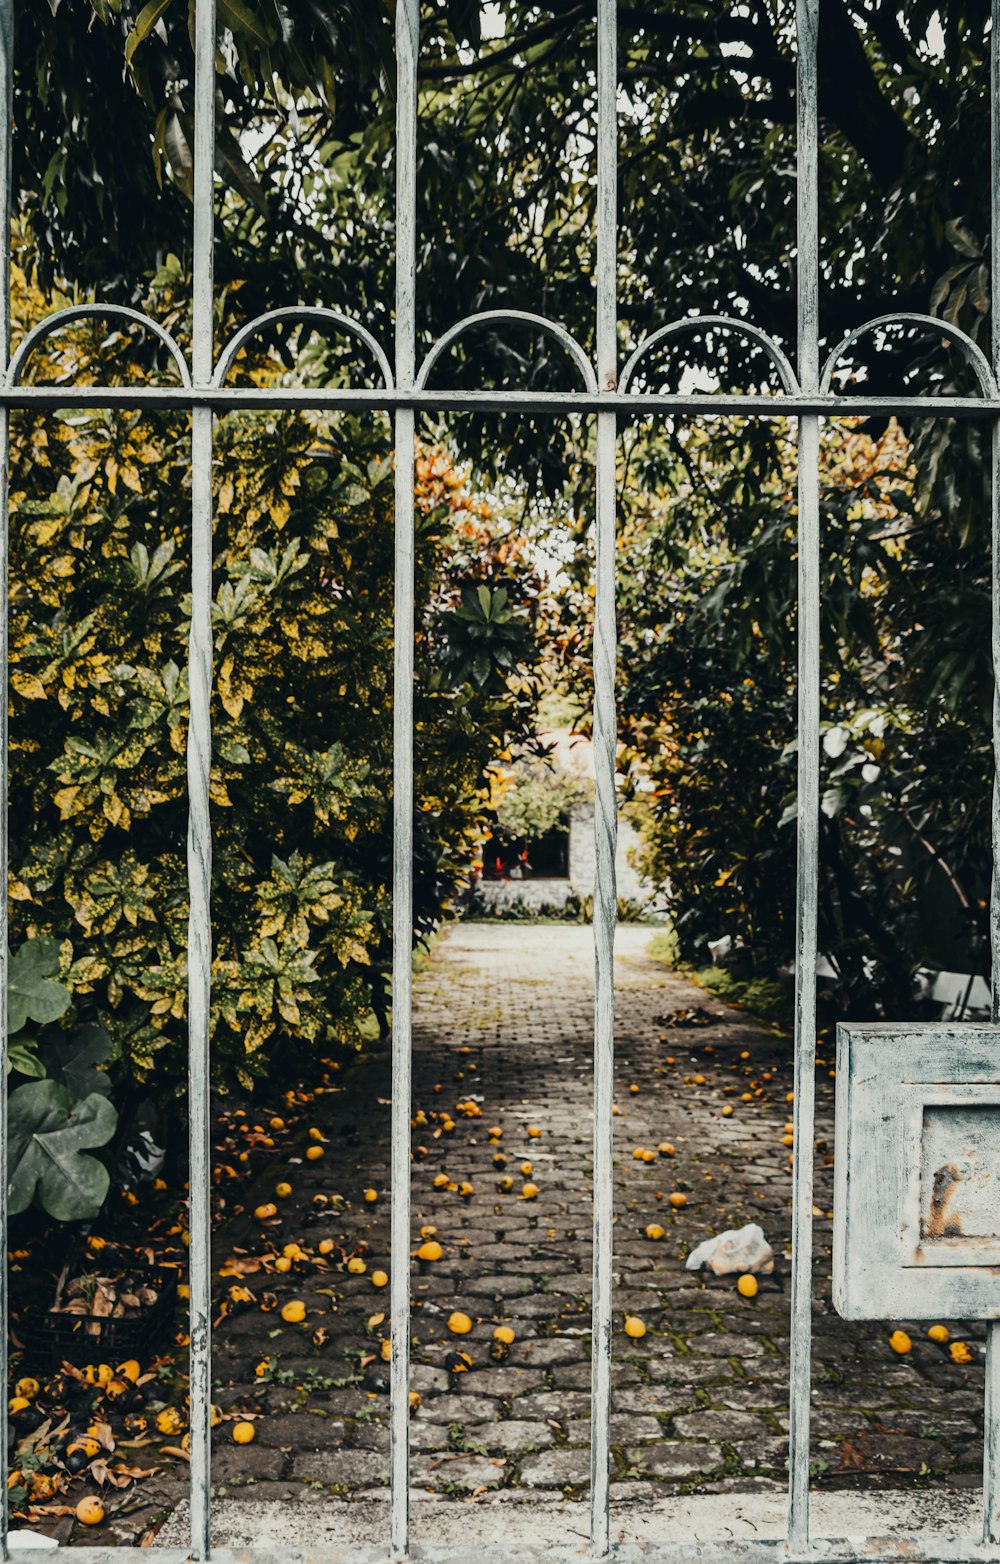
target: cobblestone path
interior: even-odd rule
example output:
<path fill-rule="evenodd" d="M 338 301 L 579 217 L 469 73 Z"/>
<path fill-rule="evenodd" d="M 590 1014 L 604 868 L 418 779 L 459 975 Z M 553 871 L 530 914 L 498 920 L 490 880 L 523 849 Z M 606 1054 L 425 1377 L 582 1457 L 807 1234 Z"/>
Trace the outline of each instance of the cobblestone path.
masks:
<path fill-rule="evenodd" d="M 413 1267 L 413 1385 L 422 1398 L 412 1422 L 413 1488 L 458 1498 L 509 1489 L 524 1497 L 580 1497 L 588 1487 L 592 959 L 589 928 L 460 924 L 439 941 L 415 988 L 413 1247 L 423 1225 L 435 1226 L 444 1258 Z M 789 1314 L 790 1152 L 785 1144 L 792 1062 L 789 1042 L 714 1001 L 645 954 L 652 930 L 625 925 L 618 938 L 613 1497 L 773 1488 L 785 1480 Z M 216 1333 L 214 1371 L 221 1406 L 259 1408 L 258 1439 L 245 1449 L 220 1441 L 212 1472 L 217 1493 L 275 1499 L 311 1491 L 371 1497 L 387 1481 L 387 1367 L 379 1354 L 385 1302 L 371 1275 L 388 1264 L 388 1064 L 381 1058 L 358 1068 L 342 1092 L 317 1102 L 315 1123 L 329 1137 L 325 1159 L 293 1167 L 294 1196 L 282 1206 L 282 1238 L 313 1246 L 326 1235 L 365 1256 L 366 1273 L 249 1278 L 249 1286 L 303 1299 L 309 1311 L 305 1328 L 255 1310 L 226 1321 Z M 963 1368 L 913 1327 L 914 1351 L 901 1359 L 887 1345 L 891 1327 L 844 1325 L 829 1307 L 833 1060 L 825 1056 L 818 1070 L 813 1465 L 818 1486 L 978 1485 L 981 1469 L 982 1342 L 967 1330 L 977 1360 Z M 754 1300 L 742 1299 L 731 1278 L 705 1280 L 683 1269 L 687 1252 L 708 1233 L 759 1220 L 779 1259 Z M 508 1357 L 496 1362 L 493 1329 L 503 1322 L 516 1332 Z M 454 1309 L 473 1319 L 472 1333 L 458 1340 L 445 1327 Z M 620 1329 L 625 1312 L 642 1317 L 649 1333 L 635 1342 Z M 312 1195 L 335 1193 L 344 1205 L 316 1219 Z M 631 1153 L 668 1141 L 676 1151 L 646 1164 Z M 491 1126 L 501 1126 L 506 1168 L 495 1167 Z M 521 1161 L 530 1161 L 537 1197 L 523 1199 Z M 458 1103 L 481 1104 L 483 1117 L 464 1118 Z M 468 1354 L 472 1368 L 454 1372 L 456 1347 Z M 658 1243 L 643 1235 L 651 1221 L 666 1229 Z M 317 1325 L 329 1335 L 323 1347 L 310 1344 Z M 682 1025 L 692 1007 L 708 1025 Z M 687 1195 L 682 1209 L 668 1203 L 674 1191 Z M 224 1240 L 242 1241 L 238 1222 Z"/>

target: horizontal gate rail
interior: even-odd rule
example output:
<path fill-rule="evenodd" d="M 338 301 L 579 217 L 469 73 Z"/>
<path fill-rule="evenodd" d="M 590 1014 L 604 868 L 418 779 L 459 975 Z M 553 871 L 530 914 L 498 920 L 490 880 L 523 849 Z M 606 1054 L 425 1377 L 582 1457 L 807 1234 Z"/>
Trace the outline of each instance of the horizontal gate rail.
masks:
<path fill-rule="evenodd" d="M 473 1536 L 463 1549 L 411 1548 L 409 1531 L 409 1302 L 415 421 L 418 411 L 596 416 L 594 1274 L 590 1543 L 545 1550 L 552 1564 L 614 1556 L 624 1564 L 770 1564 L 772 1560 L 1000 1560 L 1000 1325 L 990 1326 L 987 1379 L 983 1540 L 931 1537 L 824 1540 L 811 1535 L 809 1511 L 810 1335 L 812 1318 L 812 1161 L 807 1151 L 794 1159 L 788 1534 L 784 1540 L 613 1544 L 609 1498 L 612 1350 L 616 690 L 615 590 L 617 432 L 631 418 L 794 418 L 798 425 L 798 781 L 794 1115 L 798 1144 L 811 1148 L 813 1125 L 819 814 L 820 420 L 896 414 L 907 418 L 991 419 L 994 677 L 1000 671 L 1000 0 L 991 0 L 991 269 L 993 308 L 990 359 L 955 325 L 902 310 L 862 323 L 820 363 L 817 42 L 820 0 L 797 0 L 797 353 L 795 363 L 753 323 L 719 316 L 685 316 L 650 335 L 631 355 L 618 376 L 617 262 L 617 0 L 597 0 L 596 332 L 593 357 L 556 321 L 517 310 L 496 310 L 457 321 L 417 363 L 416 270 L 418 0 L 396 0 L 396 217 L 395 351 L 390 355 L 362 322 L 339 311 L 294 305 L 251 320 L 215 356 L 213 339 L 216 0 L 195 0 L 193 353 L 190 362 L 164 328 L 141 312 L 100 303 L 56 311 L 31 332 L 11 359 L 10 263 L 14 0 L 0 0 L 0 678 L 6 688 L 8 550 L 7 443 L 10 411 L 99 407 L 176 410 L 192 417 L 192 610 L 188 666 L 191 691 L 188 761 L 191 1502 L 189 1548 L 154 1550 L 163 1564 L 214 1559 L 220 1564 L 423 1558 L 436 1564 L 505 1564 L 513 1556 Z M 392 416 L 395 454 L 390 1458 L 386 1545 L 381 1549 L 233 1549 L 211 1547 L 211 1235 L 209 1197 L 211 890 L 212 426 L 216 412 L 237 409 L 350 409 Z M 111 319 L 153 334 L 167 352 L 181 382 L 134 386 L 23 383 L 36 348 L 82 320 Z M 355 338 L 383 385 L 332 388 L 229 386 L 229 371 L 246 342 L 278 324 Z M 894 396 L 844 390 L 837 368 L 863 338 L 901 327 L 936 335 L 967 360 L 978 395 Z M 449 351 L 467 333 L 489 328 L 550 335 L 566 351 L 567 375 L 580 383 L 566 390 L 473 389 L 428 386 L 432 372 L 446 375 Z M 768 357 L 780 387 L 773 392 L 654 392 L 645 386 L 643 362 L 653 349 L 697 331 L 728 331 L 754 342 Z M 1000 785 L 994 783 L 992 902 L 993 1022 L 1000 1020 Z M 0 718 L 0 884 L 7 884 L 7 703 Z M 73 1549 L 80 1564 L 128 1564 L 149 1557 L 149 1549 Z M 0 1555 L 9 1557 L 6 1441 L 0 1455 Z M 7 1269 L 0 1276 L 0 1370 L 7 1382 Z M 7 898 L 0 898 L 0 995 L 6 1005 Z M 994 699 L 994 757 L 1000 755 L 1000 685 Z M 6 1181 L 0 1191 L 0 1244 L 6 1254 Z M 6 1157 L 6 1102 L 0 1105 L 0 1154 Z M 5 1079 L 7 1038 L 0 1042 L 0 1075 Z"/>

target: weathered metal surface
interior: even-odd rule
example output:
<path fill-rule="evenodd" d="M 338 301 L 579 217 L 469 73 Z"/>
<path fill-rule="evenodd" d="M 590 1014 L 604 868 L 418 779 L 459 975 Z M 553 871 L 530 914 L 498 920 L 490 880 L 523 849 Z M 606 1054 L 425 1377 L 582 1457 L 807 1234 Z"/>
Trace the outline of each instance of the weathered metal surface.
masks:
<path fill-rule="evenodd" d="M 800 417 L 798 442 L 797 637 L 797 712 L 796 923 L 794 1032 L 794 1112 L 798 1152 L 793 1166 L 791 1311 L 790 1336 L 788 1544 L 798 1555 L 809 1543 L 809 1471 L 812 1310 L 812 1246 L 814 1085 L 815 1059 L 819 796 L 819 715 L 820 655 L 819 420 L 811 415 Z M 799 385 L 809 393 L 819 388 L 819 322 L 817 52 L 819 0 L 797 0 L 797 324 Z"/>
<path fill-rule="evenodd" d="M 393 927 L 390 1296 L 391 1327 L 390 1406 L 390 1550 L 393 1557 L 404 1557 L 409 1548 L 409 1419 L 408 1396 L 410 1340 L 410 1149 L 412 1014 L 413 700 L 414 648 L 414 503 L 415 415 L 410 408 L 395 413 L 395 459 L 393 747 Z M 417 61 L 419 49 L 419 0 L 397 0 L 395 19 L 396 55 L 396 212 L 395 381 L 403 387 L 413 386 L 416 352 L 416 213 Z"/>
<path fill-rule="evenodd" d="M 228 372 L 239 353 L 250 340 L 264 332 L 270 326 L 277 323 L 308 325 L 331 334 L 340 333 L 355 337 L 367 348 L 377 363 L 385 388 L 392 388 L 394 384 L 392 365 L 376 337 L 359 322 L 340 311 L 320 306 L 285 306 L 268 311 L 256 317 L 237 331 L 225 346 L 220 354 L 213 378 L 213 385 L 224 386 Z"/>
<path fill-rule="evenodd" d="M 838 1027 L 834 1251 L 834 1305 L 846 1319 L 1000 1319 L 1000 1190 L 1000 1030 L 990 1025 L 852 1025 Z"/>
<path fill-rule="evenodd" d="M 187 857 L 189 895 L 188 961 L 189 1189 L 190 1376 L 189 1395 L 192 1559 L 207 1559 L 210 1551 L 211 1401 L 210 1010 L 212 942 L 211 909 L 212 844 L 210 810 L 211 733 L 213 504 L 212 481 L 213 411 L 207 406 L 192 410 L 192 533 L 191 614 L 188 663 L 190 711 L 187 744 L 187 772 L 189 807 Z M 195 19 L 195 94 L 192 382 L 203 387 L 211 382 L 213 367 L 213 213 L 216 19 L 215 0 L 198 0 Z"/>
<path fill-rule="evenodd" d="M 599 412 L 597 418 L 594 655 L 595 874 L 593 928 L 595 954 L 593 1256 L 592 1315 L 591 1553 L 604 1558 L 610 1547 L 610 1439 L 612 1322 L 614 1026 L 614 943 L 617 908 L 616 873 L 617 819 L 617 734 L 615 692 L 616 639 L 616 480 L 617 422 L 614 412 Z M 616 390 L 617 366 L 616 252 L 617 122 L 616 0 L 598 0 L 597 201 L 597 298 L 596 337 L 597 385 L 603 394 Z"/>
<path fill-rule="evenodd" d="M 594 391 L 537 391 L 512 389 L 460 390 L 374 389 L 359 387 L 180 387 L 168 385 L 127 385 L 103 386 L 66 384 L 58 386 L 0 386 L 0 407 L 17 408 L 129 407 L 186 411 L 203 405 L 222 411 L 239 407 L 244 410 L 289 409 L 394 410 L 408 408 L 441 414 L 453 412 L 533 412 L 555 417 L 613 411 L 621 421 L 648 415 L 697 417 L 730 415 L 750 419 L 774 419 L 813 415 L 826 418 L 905 415 L 909 419 L 979 419 L 1000 414 L 1000 398 L 851 395 L 739 393 L 664 393 L 632 392 L 601 395 Z"/>

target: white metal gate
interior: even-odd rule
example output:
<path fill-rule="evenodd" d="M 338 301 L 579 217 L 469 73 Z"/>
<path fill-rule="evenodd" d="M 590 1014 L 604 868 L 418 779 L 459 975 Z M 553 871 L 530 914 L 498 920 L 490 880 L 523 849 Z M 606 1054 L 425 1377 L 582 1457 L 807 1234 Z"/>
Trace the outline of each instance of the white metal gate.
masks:
<path fill-rule="evenodd" d="M 320 407 L 387 410 L 395 421 L 394 898 L 392 1084 L 391 1491 L 386 1549 L 371 1557 L 408 1555 L 414 417 L 419 409 L 596 414 L 596 599 L 594 648 L 597 879 L 593 917 L 596 962 L 591 1557 L 684 1559 L 1000 1558 L 1000 1326 L 992 1324 L 988 1341 L 984 1539 L 814 1542 L 809 1534 L 809 1420 L 812 1291 L 812 1158 L 794 1159 L 788 1535 L 784 1542 L 681 1543 L 665 1538 L 654 1547 L 611 1548 L 608 1465 L 612 1349 L 613 938 L 615 923 L 615 633 L 616 436 L 620 420 L 639 414 L 721 414 L 798 420 L 798 752 L 795 1116 L 797 1144 L 811 1148 L 814 1126 L 818 817 L 820 536 L 818 475 L 820 418 L 904 411 L 908 416 L 992 417 L 993 666 L 1000 666 L 1000 308 L 992 311 L 992 365 L 965 334 L 940 319 L 896 313 L 859 325 L 822 365 L 819 359 L 817 0 L 797 0 L 797 365 L 757 326 L 726 317 L 689 316 L 655 332 L 619 368 L 616 301 L 616 0 L 597 0 L 597 299 L 594 361 L 559 323 L 523 312 L 499 310 L 457 321 L 418 365 L 415 357 L 417 55 L 419 0 L 395 0 L 397 66 L 395 359 L 391 362 L 365 325 L 331 309 L 278 310 L 249 323 L 215 356 L 212 322 L 215 0 L 196 0 L 193 351 L 190 364 L 165 330 L 142 314 L 119 306 L 85 306 L 53 313 L 10 354 L 10 253 L 14 0 L 0 0 L 0 676 L 7 678 L 7 417 L 11 408 L 121 406 L 189 411 L 193 428 L 188 877 L 189 886 L 190 1302 L 191 1551 L 160 1550 L 163 1560 L 233 1558 L 210 1545 L 209 997 L 211 975 L 212 418 L 216 409 Z M 102 316 L 144 325 L 170 349 L 180 372 L 181 386 L 102 387 L 22 385 L 22 373 L 38 343 L 74 318 Z M 831 390 L 834 366 L 855 340 L 892 322 L 929 327 L 968 358 L 981 395 L 934 398 L 836 395 Z M 375 390 L 230 387 L 225 383 L 239 347 L 277 317 L 334 328 L 356 336 L 370 352 L 380 383 Z M 550 334 L 566 351 L 579 388 L 563 393 L 428 389 L 429 372 L 460 334 L 480 322 L 512 323 Z M 778 395 L 656 394 L 634 389 L 645 355 L 667 337 L 716 324 L 755 342 L 769 355 L 783 389 Z M 1000 0 L 993 0 L 991 47 L 991 269 L 992 299 L 1000 297 Z M 1000 993 L 1000 799 L 994 789 L 992 921 L 993 1023 Z M 141 1559 L 145 1551 L 74 1549 L 80 1564 Z M 8 1558 L 6 1443 L 0 1461 L 2 1557 Z M 0 985 L 6 1002 L 7 901 L 0 900 Z M 0 1297 L 0 1370 L 7 1372 L 7 1290 Z M 455 1558 L 505 1556 L 474 1538 Z M 0 830 L 0 885 L 7 877 L 7 815 Z M 6 1251 L 6 1181 L 0 1181 L 0 1247 Z M 2 719 L 2 789 L 7 790 L 6 700 Z M 1000 698 L 994 703 L 994 753 L 1000 748 Z M 0 1107 L 0 1140 L 6 1148 L 6 1106 Z"/>

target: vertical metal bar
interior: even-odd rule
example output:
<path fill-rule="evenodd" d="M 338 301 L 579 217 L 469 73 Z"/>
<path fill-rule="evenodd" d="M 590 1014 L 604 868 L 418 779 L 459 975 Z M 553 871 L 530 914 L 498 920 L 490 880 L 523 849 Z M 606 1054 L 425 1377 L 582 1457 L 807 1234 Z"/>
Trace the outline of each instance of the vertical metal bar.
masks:
<path fill-rule="evenodd" d="M 9 408 L 0 409 L 0 1019 L 0 1213 L 0 1373 L 5 1406 L 9 1373 L 8 1296 L 7 1064 L 8 924 L 8 741 L 7 716 L 8 654 L 9 489 L 8 474 L 9 446 Z M 0 372 L 6 375 L 11 346 L 10 259 L 12 180 L 14 33 L 13 0 L 0 0 Z M 0 1441 L 0 1554 L 5 1561 L 9 1557 L 8 1453 L 6 1437 Z"/>
<path fill-rule="evenodd" d="M 187 854 L 189 893 L 188 964 L 190 1165 L 189 1171 L 191 1555 L 194 1560 L 207 1560 L 210 1553 L 211 1244 L 209 1179 L 210 1112 L 211 859 L 210 781 L 211 747 L 213 493 L 212 489 L 213 413 L 210 407 L 197 407 L 192 411 L 192 602 L 189 648 L 190 711 L 187 748 L 189 809 Z M 192 360 L 194 386 L 207 386 L 213 369 L 213 293 L 216 0 L 195 0 L 195 105 Z"/>
<path fill-rule="evenodd" d="M 612 1321 L 613 1214 L 614 970 L 617 835 L 615 666 L 616 662 L 616 414 L 610 411 L 597 414 L 596 477 L 596 571 L 594 640 L 595 880 L 593 921 L 595 956 L 593 1273 L 591 1468 L 591 1553 L 597 1557 L 607 1556 L 610 1546 L 609 1490 Z M 612 393 L 617 386 L 616 213 L 617 183 L 617 0 L 597 0 L 597 198 L 596 231 L 597 264 L 596 341 L 599 391 Z"/>
<path fill-rule="evenodd" d="M 991 643 L 994 686 L 992 725 L 994 772 L 992 795 L 992 864 L 990 908 L 991 1016 L 993 1025 L 1000 1025 L 1000 419 L 991 420 L 990 520 L 991 524 Z M 1000 374 L 1000 96 L 1000 0 L 992 0 L 990 43 L 990 188 L 991 356 L 994 375 Z M 1000 1321 L 988 1325 L 985 1382 L 984 1427 L 983 1538 L 988 1545 L 1000 1541 Z"/>
<path fill-rule="evenodd" d="M 395 466 L 393 746 L 393 923 L 391 1177 L 390 1553 L 398 1559 L 409 1552 L 410 1145 L 412 1026 L 413 691 L 414 633 L 414 492 L 415 416 L 412 409 L 397 410 L 394 420 Z M 419 47 L 419 0 L 396 0 L 396 242 L 395 347 L 397 385 L 408 390 L 414 383 L 415 365 L 417 63 Z"/>
<path fill-rule="evenodd" d="M 819 615 L 819 418 L 809 415 L 799 419 L 797 636 L 798 642 L 798 730 L 794 1092 L 795 1151 L 793 1177 L 788 1540 L 794 1552 L 808 1548 L 812 1305 L 812 1236 L 818 872 L 819 794 Z M 797 323 L 799 378 L 804 391 L 817 391 L 819 369 L 818 152 L 817 52 L 819 0 L 797 0 Z"/>

